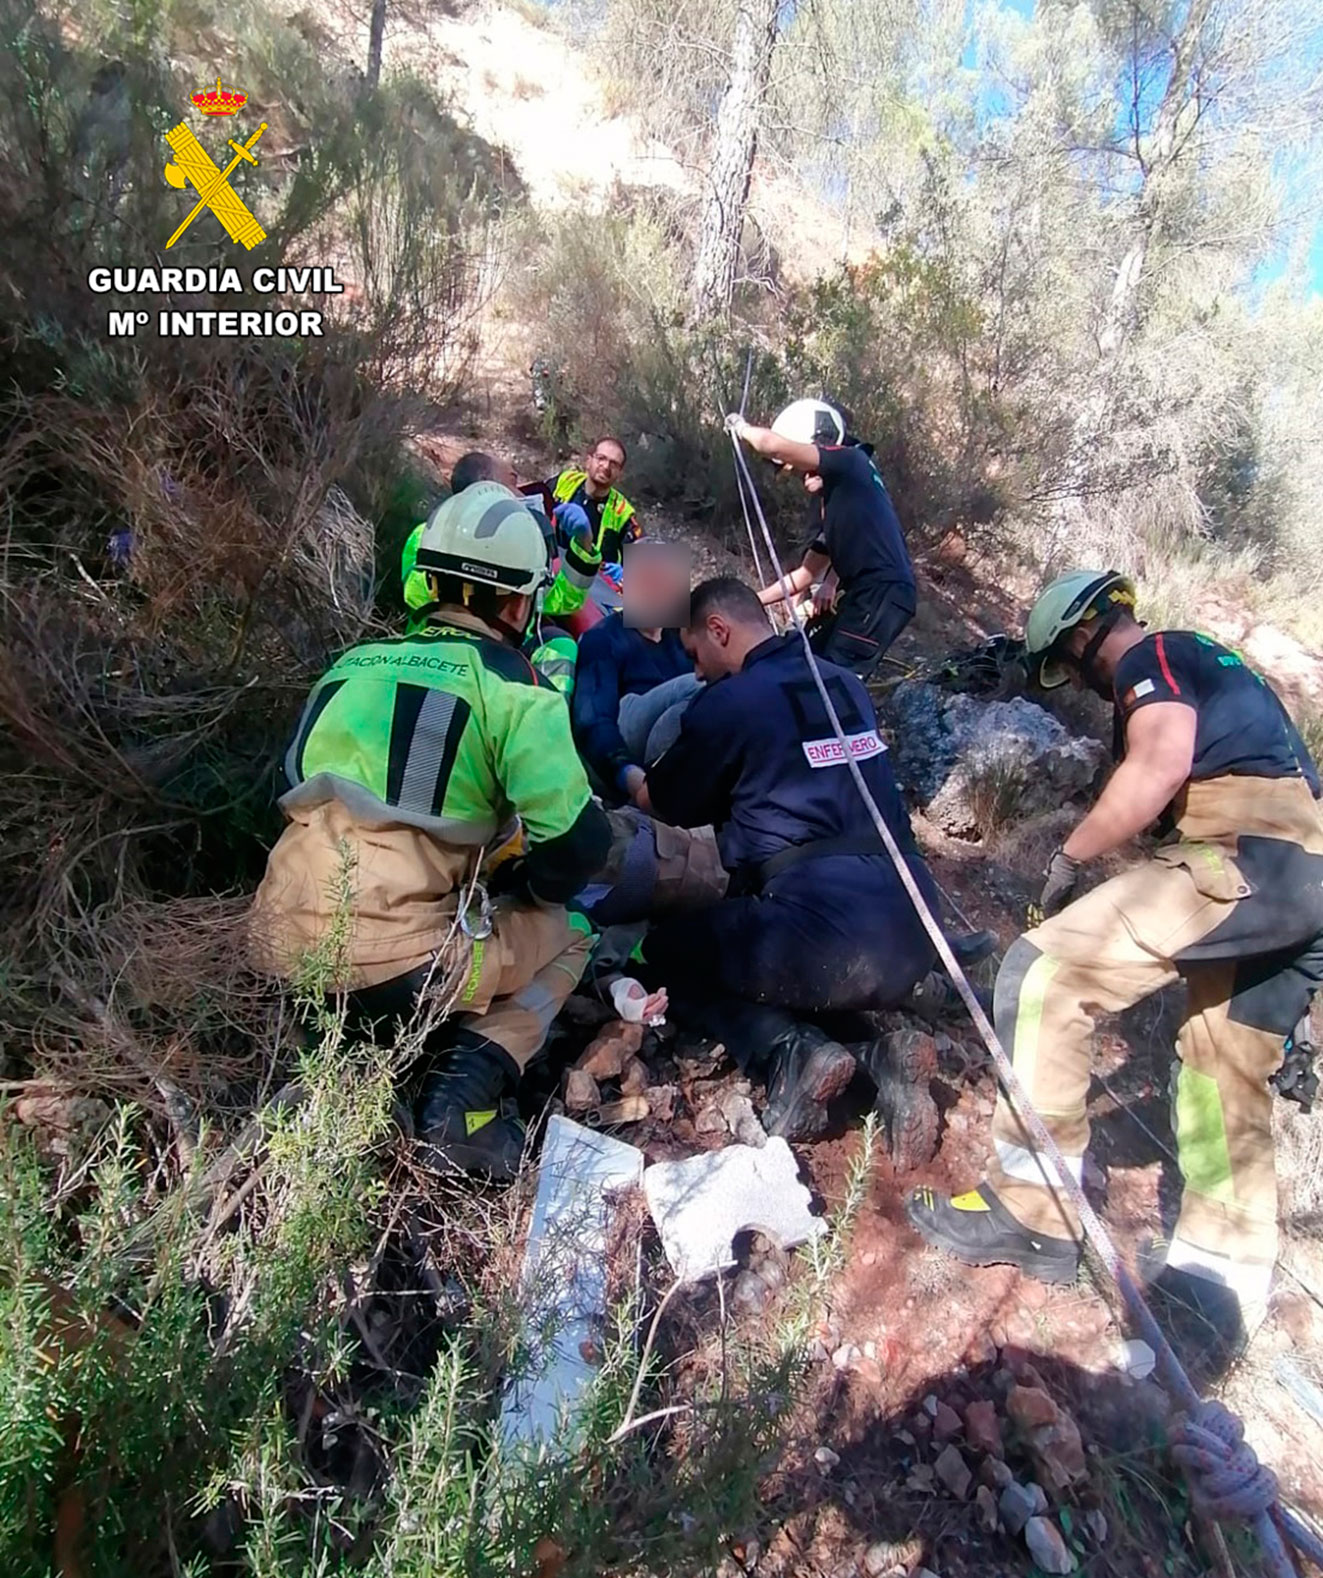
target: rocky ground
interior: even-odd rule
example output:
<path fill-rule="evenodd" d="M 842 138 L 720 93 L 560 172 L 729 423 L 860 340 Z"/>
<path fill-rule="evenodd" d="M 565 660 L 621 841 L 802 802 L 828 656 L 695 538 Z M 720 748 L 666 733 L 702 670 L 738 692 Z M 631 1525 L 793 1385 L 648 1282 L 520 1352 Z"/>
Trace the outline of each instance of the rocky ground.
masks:
<path fill-rule="evenodd" d="M 897 1179 L 885 1157 L 876 1162 L 845 1267 L 814 1347 L 816 1371 L 800 1451 L 767 1479 L 768 1528 L 732 1543 L 730 1569 L 801 1578 L 1087 1571 L 1102 1574 L 1191 1574 L 1229 1570 L 1189 1519 L 1188 1501 L 1157 1446 L 1170 1405 L 1115 1317 L 1110 1295 L 1086 1277 L 1070 1288 L 1046 1288 L 1007 1268 L 967 1270 L 924 1246 L 904 1221 L 903 1196 L 920 1182 L 958 1191 L 984 1172 L 996 1084 L 974 1028 L 959 1015 L 932 1025 L 939 1071 L 932 1088 L 943 1117 L 938 1152 L 921 1174 Z M 986 675 L 967 697 L 941 660 L 1020 624 L 1023 614 L 999 583 L 936 557 L 926 568 L 920 613 L 875 689 L 901 774 L 916 801 L 916 831 L 953 910 L 967 926 L 993 929 L 1004 948 L 1018 932 L 1044 863 L 1103 771 L 1108 718 L 1086 698 L 1062 697 L 1051 716 Z M 762 1091 L 734 1072 L 719 1047 L 619 1022 L 587 996 L 571 999 L 537 1097 L 639 1144 L 650 1162 L 755 1138 Z M 1284 1271 L 1269 1322 L 1222 1390 L 1295 1507 L 1323 1518 L 1323 1252 L 1316 1186 L 1290 1174 L 1321 1159 L 1313 1119 L 1291 1108 L 1284 1160 L 1288 1237 Z M 1178 1190 L 1165 1092 L 1179 1010 L 1178 993 L 1169 993 L 1101 1029 L 1091 1104 L 1095 1138 L 1087 1184 L 1125 1254 L 1172 1214 Z M 846 1100 L 830 1137 L 798 1150 L 805 1175 L 825 1209 L 839 1205 L 859 1138 L 859 1105 Z M 765 1320 L 785 1269 L 763 1288 L 754 1269 L 745 1271 L 736 1319 Z M 698 573 L 740 568 L 737 556 L 694 541 Z M 444 467 L 471 438 L 432 440 L 432 458 Z M 688 536 L 682 523 L 661 522 L 664 535 Z M 531 454 L 516 457 L 529 476 L 539 473 Z M 990 986 L 995 960 L 979 971 Z"/>

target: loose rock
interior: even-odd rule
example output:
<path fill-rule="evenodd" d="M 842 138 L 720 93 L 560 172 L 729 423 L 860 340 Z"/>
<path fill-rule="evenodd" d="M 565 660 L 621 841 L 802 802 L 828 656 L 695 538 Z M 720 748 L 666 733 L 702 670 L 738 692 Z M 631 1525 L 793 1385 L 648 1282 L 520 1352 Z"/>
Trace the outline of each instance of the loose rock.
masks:
<path fill-rule="evenodd" d="M 1068 1414 L 1061 1413 L 1056 1421 L 1031 1432 L 1029 1440 L 1030 1451 L 1042 1482 L 1049 1491 L 1058 1495 L 1086 1476 L 1086 1462 L 1083 1444 L 1078 1427 Z"/>
<path fill-rule="evenodd" d="M 1108 1522 L 1106 1516 L 1101 1510 L 1093 1509 L 1086 1514 L 1085 1520 L 1086 1526 L 1095 1543 L 1100 1547 L 1106 1544 L 1108 1533 Z"/>
<path fill-rule="evenodd" d="M 998 1507 L 1003 1524 L 1012 1535 L 1020 1534 L 1036 1511 L 1036 1500 L 1024 1486 L 1013 1481 L 1002 1490 L 998 1500 Z"/>
<path fill-rule="evenodd" d="M 640 1058 L 630 1058 L 626 1063 L 622 1074 L 620 1087 L 622 1096 L 644 1094 L 649 1088 L 649 1078 L 647 1066 Z"/>
<path fill-rule="evenodd" d="M 1046 1514 L 1048 1507 L 1048 1499 L 1041 1485 L 1031 1481 L 1026 1487 L 1029 1494 L 1032 1499 L 1034 1515 Z"/>
<path fill-rule="evenodd" d="M 978 1475 L 981 1482 L 987 1485 L 995 1491 L 1000 1492 L 1013 1482 L 1013 1473 L 1005 1462 L 996 1457 L 988 1456 L 980 1467 Z"/>
<path fill-rule="evenodd" d="M 650 1110 L 654 1119 L 661 1123 L 670 1123 L 673 1117 L 678 1093 L 676 1085 L 653 1085 L 648 1092 Z"/>
<path fill-rule="evenodd" d="M 954 1444 L 948 1444 L 933 1465 L 936 1476 L 953 1496 L 962 1500 L 967 1497 L 972 1481 L 972 1475 L 959 1449 Z"/>
<path fill-rule="evenodd" d="M 644 1030 L 642 1024 L 616 1020 L 601 1030 L 578 1060 L 575 1067 L 590 1074 L 597 1080 L 616 1078 L 621 1074 L 627 1058 L 637 1055 L 641 1048 Z"/>
<path fill-rule="evenodd" d="M 694 1128 L 697 1135 L 717 1135 L 726 1133 L 726 1121 L 714 1102 L 702 1108 L 695 1115 Z"/>
<path fill-rule="evenodd" d="M 933 1436 L 937 1442 L 949 1442 L 963 1432 L 963 1424 L 958 1414 L 946 1402 L 939 1402 L 937 1410 L 933 1418 Z"/>
<path fill-rule="evenodd" d="M 863 1569 L 869 1578 L 890 1578 L 891 1573 L 909 1574 L 921 1554 L 922 1546 L 917 1540 L 897 1542 L 882 1540 L 869 1546 L 863 1555 Z M 915 1569 L 916 1578 L 921 1569 Z"/>
<path fill-rule="evenodd" d="M 840 1455 L 824 1444 L 816 1450 L 814 1456 L 815 1461 L 822 1473 L 827 1474 L 840 1464 Z"/>
<path fill-rule="evenodd" d="M 1060 1412 L 1056 1404 L 1046 1392 L 1036 1387 L 1017 1385 L 1012 1388 L 1007 1400 L 1007 1413 L 1018 1426 L 1027 1431 L 1055 1423 L 1060 1416 Z"/>
<path fill-rule="evenodd" d="M 978 1520 L 981 1527 L 987 1532 L 996 1532 L 1000 1522 L 995 1492 L 984 1483 L 977 1487 L 975 1498 Z"/>
<path fill-rule="evenodd" d="M 999 1419 L 995 1405 L 989 1400 L 977 1400 L 969 1404 L 965 1412 L 965 1430 L 967 1439 L 971 1447 L 999 1458 L 1003 1455 L 1003 1445 Z"/>
<path fill-rule="evenodd" d="M 898 686 L 887 703 L 893 725 L 895 767 L 902 784 L 912 791 L 928 817 L 946 833 L 959 837 L 981 832 L 978 786 L 994 773 L 1004 774 L 1017 788 L 1021 815 L 1057 809 L 1073 796 L 1092 788 L 1106 761 L 1106 751 L 1097 740 L 1075 738 L 1044 709 L 1022 698 L 986 703 L 921 682 L 906 682 Z"/>
<path fill-rule="evenodd" d="M 565 1104 L 568 1112 L 582 1112 L 592 1110 L 600 1105 L 600 1092 L 596 1079 L 586 1069 L 574 1068 L 567 1072 L 565 1090 Z"/>
<path fill-rule="evenodd" d="M 1029 1519 L 1024 1531 L 1025 1542 L 1036 1564 L 1046 1573 L 1056 1575 L 1065 1575 L 1075 1571 L 1076 1562 L 1057 1526 L 1049 1519 L 1039 1516 Z"/>

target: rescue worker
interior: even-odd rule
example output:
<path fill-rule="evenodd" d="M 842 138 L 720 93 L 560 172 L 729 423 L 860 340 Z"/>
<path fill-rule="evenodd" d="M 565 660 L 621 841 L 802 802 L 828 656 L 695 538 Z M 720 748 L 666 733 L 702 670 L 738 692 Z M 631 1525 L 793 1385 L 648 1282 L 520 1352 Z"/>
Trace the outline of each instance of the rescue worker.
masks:
<path fill-rule="evenodd" d="M 1323 831 L 1316 769 L 1280 699 L 1237 655 L 1208 637 L 1174 629 L 1149 633 L 1134 619 L 1134 587 L 1117 572 L 1076 571 L 1051 583 L 1030 610 L 1025 645 L 1041 685 L 1085 684 L 1115 704 L 1120 762 L 1099 800 L 1050 861 L 1040 902 L 1042 919 L 1009 949 L 995 985 L 995 1023 L 1029 1095 L 1078 1180 L 1089 1135 L 1086 1107 L 1095 1014 L 1122 1011 L 1181 978 L 1189 991 L 1174 1090 L 1174 1138 L 1185 1186 L 1175 1230 L 1153 1285 L 1189 1358 L 1220 1363 L 1244 1343 L 1263 1313 L 1278 1243 L 1269 1079 L 1323 969 Z M 1009 1263 L 1046 1282 L 1070 1281 L 1080 1266 L 1080 1223 L 1003 1097 L 993 1118 L 994 1156 L 986 1180 L 955 1200 L 921 1189 L 910 1201 L 910 1217 L 924 1238 L 970 1264 Z M 1176 836 L 1145 862 L 1076 897 L 1087 865 L 1127 844 L 1161 817 L 1173 822 Z"/>
<path fill-rule="evenodd" d="M 814 652 L 866 680 L 917 611 L 915 578 L 904 535 L 887 490 L 871 458 L 872 450 L 849 435 L 841 413 L 825 401 L 803 398 L 779 413 L 770 429 L 753 426 L 736 414 L 727 418 L 728 428 L 754 451 L 782 467 L 799 472 L 814 503 L 814 536 L 799 566 L 760 595 L 765 606 L 800 597 L 817 583 L 825 587 L 817 605 L 822 616 L 810 634 Z"/>
<path fill-rule="evenodd" d="M 625 498 L 616 485 L 625 468 L 627 456 L 623 441 L 611 435 L 602 435 L 590 449 L 581 468 L 569 468 L 540 486 L 558 525 L 558 540 L 561 551 L 568 551 L 570 522 L 577 522 L 581 510 L 587 522 L 587 535 L 582 541 L 596 554 L 599 570 L 591 588 L 591 601 L 606 613 L 621 606 L 621 577 L 624 547 L 642 534 L 634 506 Z"/>
<path fill-rule="evenodd" d="M 505 1105 L 589 959 L 591 926 L 563 907 L 606 863 L 612 834 L 575 753 L 566 705 L 538 676 L 520 650 L 549 566 L 544 536 L 523 500 L 495 481 L 474 483 L 440 505 L 428 519 L 416 553 L 431 605 L 424 628 L 404 638 L 368 642 L 345 653 L 314 688 L 286 757 L 285 829 L 272 851 L 254 909 L 254 943 L 261 963 L 290 980 L 312 955 L 360 1023 L 409 1018 L 428 990 L 434 967 L 459 942 L 461 976 L 455 1011 L 427 1041 L 430 1060 L 416 1106 L 416 1131 L 435 1165 L 509 1178 L 521 1158 L 522 1132 Z M 506 844 L 517 817 L 524 851 L 500 870 L 506 895 L 489 907 L 480 889 L 465 909 L 461 898 L 482 874 L 484 852 Z"/>
<path fill-rule="evenodd" d="M 903 1167 L 927 1159 L 936 1136 L 936 1115 L 926 1081 L 930 1043 L 912 1033 L 880 1043 L 862 1012 L 896 1007 L 930 969 L 935 953 L 859 794 L 819 695 L 800 636 L 776 637 L 757 593 L 736 579 L 715 578 L 695 588 L 683 641 L 706 688 L 689 704 L 676 743 L 649 769 L 641 801 L 659 819 L 685 828 L 714 824 L 731 896 L 709 908 L 652 926 L 642 943 L 639 976 L 650 986 L 665 978 L 677 1017 L 724 1044 L 737 1062 L 768 1085 L 765 1125 L 771 1133 L 803 1140 L 822 1133 L 828 1103 L 852 1081 L 860 1058 L 877 1086 L 894 1158 Z M 930 904 L 937 893 L 916 847 L 867 693 L 854 674 L 824 662 L 821 673 L 866 781 Z"/>
<path fill-rule="evenodd" d="M 574 690 L 578 648 L 573 637 L 543 625 L 543 619 L 572 614 L 582 607 L 601 562 L 586 541 L 587 517 L 583 516 L 580 530 L 573 526 L 566 532 L 569 545 L 558 559 L 552 522 L 534 505 L 528 505 L 546 540 L 554 571 L 550 586 L 542 593 L 526 645 L 527 653 L 536 670 L 567 698 Z M 401 572 L 404 601 L 409 612 L 406 630 L 411 634 L 424 627 L 433 606 L 425 574 L 416 567 L 417 549 L 427 522 L 418 523 L 402 549 Z M 517 479 L 513 467 L 507 462 L 476 450 L 461 457 L 451 474 L 451 497 L 478 481 L 493 480 L 515 492 Z"/>

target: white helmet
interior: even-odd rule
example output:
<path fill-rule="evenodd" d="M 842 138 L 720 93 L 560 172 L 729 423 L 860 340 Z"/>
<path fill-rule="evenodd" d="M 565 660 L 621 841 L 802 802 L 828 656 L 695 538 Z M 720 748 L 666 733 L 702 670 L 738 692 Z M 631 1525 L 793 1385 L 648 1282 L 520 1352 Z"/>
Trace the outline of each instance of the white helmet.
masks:
<path fill-rule="evenodd" d="M 440 504 L 428 519 L 418 544 L 416 565 L 419 570 L 447 576 L 515 594 L 533 594 L 549 580 L 548 550 L 542 531 L 523 498 L 496 481 L 476 482 Z"/>
<path fill-rule="evenodd" d="M 805 398 L 793 402 L 778 414 L 771 426 L 771 431 L 788 440 L 799 443 L 826 446 L 837 446 L 845 443 L 846 425 L 839 411 L 824 400 Z"/>

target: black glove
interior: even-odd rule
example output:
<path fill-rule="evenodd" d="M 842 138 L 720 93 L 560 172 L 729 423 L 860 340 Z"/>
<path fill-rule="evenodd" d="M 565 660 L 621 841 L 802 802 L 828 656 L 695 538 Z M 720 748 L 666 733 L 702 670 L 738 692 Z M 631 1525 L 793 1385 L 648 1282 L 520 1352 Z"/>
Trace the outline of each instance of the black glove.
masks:
<path fill-rule="evenodd" d="M 528 875 L 525 857 L 519 856 L 501 862 L 487 880 L 486 887 L 490 898 L 504 897 L 527 901 L 531 898 L 528 886 Z"/>
<path fill-rule="evenodd" d="M 1046 869 L 1044 885 L 1037 902 L 1029 908 L 1030 925 L 1038 925 L 1046 918 L 1056 915 L 1072 901 L 1079 883 L 1084 863 L 1066 854 L 1063 849 L 1058 849 L 1051 858 Z"/>

